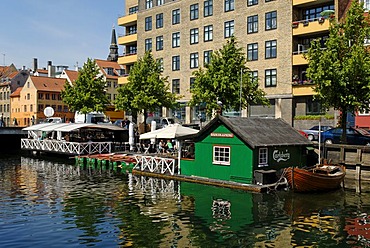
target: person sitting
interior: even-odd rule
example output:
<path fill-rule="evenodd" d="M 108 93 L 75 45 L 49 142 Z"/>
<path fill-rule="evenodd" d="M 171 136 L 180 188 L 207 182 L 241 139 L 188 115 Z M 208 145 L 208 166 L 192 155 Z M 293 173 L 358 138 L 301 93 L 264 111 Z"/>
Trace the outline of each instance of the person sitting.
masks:
<path fill-rule="evenodd" d="M 169 140 L 167 140 L 167 145 L 166 143 L 167 149 L 167 153 L 173 153 L 174 151 L 173 145 L 171 141 Z"/>
<path fill-rule="evenodd" d="M 163 140 L 160 140 L 159 144 L 158 145 L 158 152 L 160 153 L 164 153 L 165 149 L 165 144 Z"/>
<path fill-rule="evenodd" d="M 185 157 L 188 158 L 194 158 L 194 154 L 195 150 L 194 143 L 190 143 L 190 145 L 189 145 L 185 154 Z"/>

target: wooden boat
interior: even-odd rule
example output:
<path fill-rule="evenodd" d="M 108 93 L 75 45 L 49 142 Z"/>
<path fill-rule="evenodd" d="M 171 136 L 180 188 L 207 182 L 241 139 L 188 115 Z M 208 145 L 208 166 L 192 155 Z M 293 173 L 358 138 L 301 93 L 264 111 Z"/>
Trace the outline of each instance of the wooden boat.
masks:
<path fill-rule="evenodd" d="M 294 191 L 301 192 L 313 192 L 328 191 L 340 188 L 345 176 L 345 167 L 341 165 L 318 165 L 308 169 L 293 167 L 285 168 L 284 172 L 290 186 Z"/>

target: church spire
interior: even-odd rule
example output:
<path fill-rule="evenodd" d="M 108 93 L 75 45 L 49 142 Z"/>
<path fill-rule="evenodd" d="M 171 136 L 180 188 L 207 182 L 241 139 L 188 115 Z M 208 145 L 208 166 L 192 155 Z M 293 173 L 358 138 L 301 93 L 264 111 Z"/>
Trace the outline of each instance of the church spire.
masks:
<path fill-rule="evenodd" d="M 118 47 L 117 42 L 115 28 L 113 24 L 112 30 L 111 43 L 110 48 L 110 52 L 107 59 L 108 61 L 112 61 L 117 62 L 118 60 Z"/>

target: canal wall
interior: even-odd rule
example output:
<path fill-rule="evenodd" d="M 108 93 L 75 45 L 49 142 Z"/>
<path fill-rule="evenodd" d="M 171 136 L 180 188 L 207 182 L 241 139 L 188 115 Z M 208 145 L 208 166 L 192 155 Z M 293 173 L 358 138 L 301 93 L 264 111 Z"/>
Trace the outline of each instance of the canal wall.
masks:
<path fill-rule="evenodd" d="M 15 152 L 20 151 L 21 149 L 21 138 L 27 137 L 27 132 L 22 130 L 22 127 L 1 127 L 0 130 L 0 151 Z"/>

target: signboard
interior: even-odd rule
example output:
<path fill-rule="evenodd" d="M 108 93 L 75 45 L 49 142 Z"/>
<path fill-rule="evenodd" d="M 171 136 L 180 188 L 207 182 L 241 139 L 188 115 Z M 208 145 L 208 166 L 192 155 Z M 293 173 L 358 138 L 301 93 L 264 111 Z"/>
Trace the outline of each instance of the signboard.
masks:
<path fill-rule="evenodd" d="M 211 137 L 215 137 L 226 138 L 233 138 L 234 136 L 234 134 L 230 133 L 211 133 Z"/>
<path fill-rule="evenodd" d="M 289 160 L 291 156 L 288 150 L 287 149 L 284 151 L 278 150 L 274 150 L 273 153 L 273 160 L 277 161 L 275 162 L 279 162 L 284 161 L 285 162 Z"/>
<path fill-rule="evenodd" d="M 44 110 L 44 115 L 47 117 L 52 117 L 54 114 L 54 109 L 51 107 L 46 107 Z"/>

